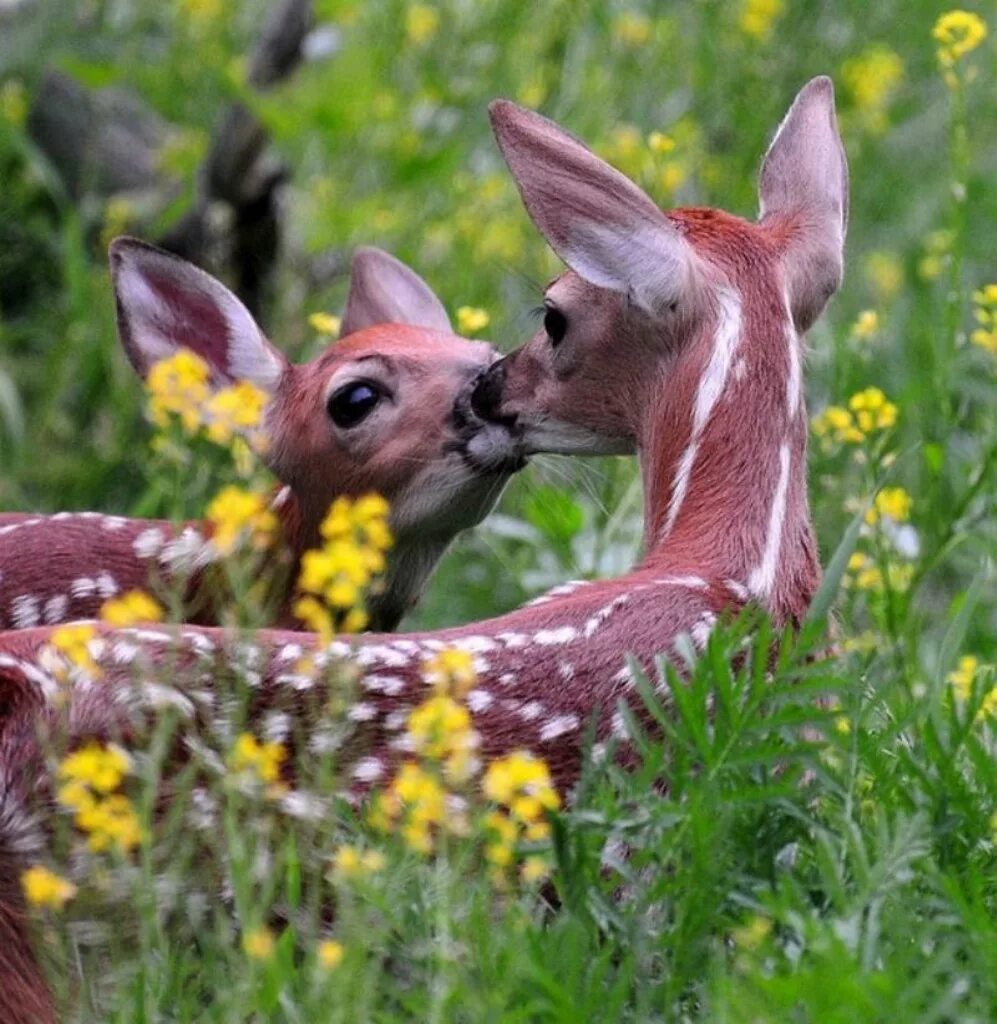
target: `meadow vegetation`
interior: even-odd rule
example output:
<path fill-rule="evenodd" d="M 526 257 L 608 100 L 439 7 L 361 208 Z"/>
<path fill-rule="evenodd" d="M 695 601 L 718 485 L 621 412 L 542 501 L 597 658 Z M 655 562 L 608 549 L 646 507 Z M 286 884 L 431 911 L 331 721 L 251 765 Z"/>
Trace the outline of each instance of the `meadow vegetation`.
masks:
<path fill-rule="evenodd" d="M 210 517 L 228 551 L 229 622 L 250 627 L 270 611 L 254 581 L 274 528 L 258 453 L 258 400 L 249 390 L 204 401 L 202 368 L 184 356 L 159 369 L 144 392 L 117 346 L 104 246 L 118 232 L 160 233 L 182 211 L 190 191 L 151 214 L 130 194 L 97 204 L 73 202 L 24 129 L 43 68 L 55 65 L 89 86 L 127 85 L 178 128 L 160 158 L 190 185 L 220 111 L 237 98 L 250 105 L 293 170 L 283 202 L 288 234 L 265 322 L 279 348 L 305 359 L 335 335 L 346 276 L 314 272 L 360 242 L 381 245 L 409 262 L 435 287 L 461 331 L 512 348 L 536 328 L 527 313 L 559 266 L 529 223 L 488 131 L 485 104 L 499 94 L 544 111 L 585 139 L 665 206 L 707 204 L 754 216 L 756 167 L 782 112 L 808 76 L 832 74 L 852 179 L 845 285 L 809 336 L 810 495 L 828 579 L 801 635 L 780 637 L 753 615 L 718 630 L 682 682 L 671 665 L 672 703 L 641 687 L 659 731 L 648 735 L 631 715 L 636 764 L 625 772 L 608 756 L 589 758 L 578 790 L 566 805 L 551 788 L 546 766 L 523 751 L 484 763 L 468 706 L 474 660 L 446 650 L 427 666 L 427 700 L 408 715 L 409 759 L 395 779 L 361 808 L 342 800 L 354 680 L 347 671 L 304 663 L 298 672 L 338 672 L 308 737 L 288 735 L 287 715 L 246 720 L 251 688 L 245 666 L 214 682 L 231 700 L 226 718 L 189 734 L 164 677 L 162 705 L 128 745 L 50 746 L 59 810 L 52 856 L 23 876 L 42 942 L 71 967 L 51 975 L 77 1020 L 989 1021 L 997 1004 L 997 798 L 994 612 L 994 377 L 997 366 L 997 159 L 992 17 L 913 2 L 567 3 L 318 1 L 325 50 L 270 93 L 247 88 L 242 57 L 267 5 L 210 0 L 97 0 L 81 7 L 38 0 L 0 25 L 0 508 Z M 446 558 L 408 628 L 434 627 L 496 614 L 565 579 L 616 574 L 639 557 L 641 490 L 631 461 L 569 462 L 543 458 L 513 482 L 497 513 Z M 363 628 L 363 590 L 378 578 L 391 545 L 380 500 L 338 501 L 323 526 L 323 547 L 304 562 L 298 614 L 320 633 Z M 169 618 L 171 594 L 133 594 L 111 601 L 103 617 L 120 624 Z M 53 639 L 52 664 L 87 672 L 87 627 L 68 626 Z M 181 739 L 190 757 L 181 772 L 163 772 Z M 837 654 L 823 658 L 830 609 Z"/>

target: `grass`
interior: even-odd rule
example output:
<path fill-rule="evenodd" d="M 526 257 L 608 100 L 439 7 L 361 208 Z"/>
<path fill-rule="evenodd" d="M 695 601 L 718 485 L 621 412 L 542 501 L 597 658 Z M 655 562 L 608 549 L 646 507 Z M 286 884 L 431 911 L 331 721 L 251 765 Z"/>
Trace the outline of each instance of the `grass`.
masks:
<path fill-rule="evenodd" d="M 896 408 L 896 423 L 854 442 L 813 441 L 810 496 L 825 561 L 840 568 L 841 590 L 829 586 L 842 653 L 830 661 L 806 657 L 822 645 L 822 615 L 765 670 L 765 625 L 744 622 L 716 635 L 671 708 L 655 708 L 660 735 L 638 736 L 633 770 L 591 763 L 575 800 L 536 849 L 552 866 L 548 884 L 495 883 L 487 864 L 486 805 L 475 796 L 472 827 L 426 857 L 332 802 L 317 820 L 288 813 L 259 786 L 230 783 L 205 754 L 181 779 L 160 777 L 177 724 L 166 715 L 145 736 L 126 789 L 153 837 L 131 858 L 80 854 L 80 839 L 62 819 L 53 866 L 70 873 L 81 891 L 65 911 L 42 917 L 43 934 L 78 972 L 52 975 L 78 1020 L 435 1020 L 986 1021 L 995 1006 L 995 827 L 993 563 L 994 353 L 972 342 L 974 291 L 993 281 L 992 230 L 997 211 L 992 38 L 961 62 L 957 89 L 944 84 L 931 34 L 936 4 L 787 4 L 761 39 L 744 31 L 741 5 L 430 4 L 439 19 L 401 3 L 319 3 L 320 16 L 338 25 L 340 49 L 265 97 L 247 95 L 237 65 L 265 5 L 163 4 L 96 2 L 86 14 L 41 2 L 0 33 L 0 506 L 11 508 L 104 508 L 134 514 L 200 513 L 215 481 L 205 472 L 181 495 L 146 450 L 140 391 L 116 345 L 102 238 L 130 225 L 153 235 L 175 210 L 147 222 L 134 204 L 73 206 L 25 135 L 21 111 L 50 61 L 91 85 L 127 84 L 182 130 L 171 161 L 189 175 L 224 104 L 240 96 L 252 104 L 292 167 L 288 246 L 268 325 L 278 345 L 301 358 L 317 349 L 306 315 L 342 304 L 344 281 L 307 285 L 316 255 L 363 242 L 381 244 L 414 264 L 453 310 L 468 303 L 491 314 L 487 335 L 512 348 L 534 329 L 525 314 L 557 266 L 529 224 L 488 133 L 484 105 L 500 94 L 540 107 L 612 159 L 666 205 L 709 203 L 752 216 L 757 161 L 796 88 L 814 73 L 833 74 L 853 182 L 845 286 L 811 336 L 806 388 L 813 413 L 877 385 Z M 633 467 L 622 459 L 578 466 L 550 460 L 522 475 L 484 529 L 458 543 L 409 625 L 430 627 L 494 614 L 567 577 L 618 573 L 635 558 L 641 501 Z M 861 509 L 886 475 L 911 498 L 905 522 L 862 524 Z M 383 852 L 387 866 L 354 878 L 326 878 L 331 852 L 346 843 Z M 325 800 L 336 788 L 336 756 L 302 759 L 296 786 Z M 174 815 L 152 828 L 151 811 L 165 785 L 174 793 Z M 265 926 L 276 945 L 255 958 L 242 941 Z M 344 946 L 339 966 L 319 964 L 319 943 L 332 937 Z M 750 625 L 753 651 L 736 672 L 728 668 Z M 231 735 L 204 738 L 224 764 Z"/>

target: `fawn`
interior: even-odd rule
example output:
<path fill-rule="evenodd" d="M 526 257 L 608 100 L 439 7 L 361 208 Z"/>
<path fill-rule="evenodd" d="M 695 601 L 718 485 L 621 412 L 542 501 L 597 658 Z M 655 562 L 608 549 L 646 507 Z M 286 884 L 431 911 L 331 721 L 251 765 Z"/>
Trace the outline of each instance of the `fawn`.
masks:
<path fill-rule="evenodd" d="M 377 248 L 360 248 L 354 257 L 341 339 L 307 364 L 294 366 L 268 342 L 241 302 L 219 282 L 190 263 L 137 241 L 119 237 L 109 250 L 121 341 L 133 367 L 144 380 L 154 362 L 189 348 L 209 364 L 213 389 L 244 378 L 266 393 L 265 430 L 270 466 L 284 485 L 274 502 L 291 565 L 270 565 L 285 625 L 300 553 L 318 543 L 320 523 L 333 497 L 375 491 L 389 500 L 395 542 L 383 591 L 370 597 L 371 627 L 391 631 L 412 604 L 454 535 L 485 517 L 512 471 L 522 465 L 504 427 L 478 420 L 467 408 L 470 382 L 497 357 L 488 345 L 455 337 L 444 308 L 425 282 L 401 262 Z M 49 515 L 0 514 L 0 629 L 23 628 L 95 616 L 105 598 L 179 577 L 186 582 L 185 619 L 209 625 L 214 611 L 206 569 L 216 557 L 205 522 L 171 523 L 84 512 Z"/>
<path fill-rule="evenodd" d="M 847 169 L 836 123 L 831 82 L 818 77 L 801 90 L 775 136 L 760 174 L 761 219 L 756 224 L 711 208 L 661 212 L 638 188 L 549 121 L 501 100 L 491 108 L 495 131 L 533 219 L 571 269 L 548 288 L 544 331 L 489 371 L 475 387 L 472 407 L 509 425 L 526 451 L 638 451 L 646 487 L 645 558 L 620 579 L 564 584 L 518 611 L 487 621 L 429 633 L 336 640 L 318 657 L 349 659 L 361 669 L 359 697 L 348 712 L 367 751 L 351 765 L 354 793 L 385 779 L 404 754 L 404 714 L 426 693 L 425 657 L 450 645 L 473 653 L 478 679 L 467 697 L 485 760 L 522 746 L 545 758 L 562 792 L 578 778 L 585 726 L 596 720 L 595 756 L 608 739 L 628 740 L 620 700 L 635 703 L 632 657 L 667 702 L 669 684 L 655 668 L 655 656 L 675 656 L 682 635 L 702 650 L 719 617 L 754 601 L 781 624 L 801 618 L 820 578 L 806 495 L 806 417 L 802 387 L 802 334 L 841 281 L 847 202 Z M 0 736 L 0 792 L 8 790 L 6 825 L 1 828 L 0 925 L 11 938 L 0 968 L 26 1002 L 46 1007 L 44 985 L 32 963 L 23 922 L 24 906 L 10 873 L 43 842 L 23 806 L 42 772 L 33 729 L 57 683 L 37 662 L 50 631 L 36 628 L 0 636 L 0 691 L 11 710 Z M 97 686 L 83 678 L 70 695 L 78 735 L 114 733 L 124 719 L 113 698 L 135 657 L 135 631 L 103 629 L 93 648 L 107 677 Z M 273 630 L 254 635 L 259 714 L 289 691 L 321 685 L 292 668 L 309 639 L 302 634 Z M 190 626 L 174 634 L 141 632 L 146 654 L 177 649 L 188 660 L 244 658 L 247 645 L 223 631 Z"/>

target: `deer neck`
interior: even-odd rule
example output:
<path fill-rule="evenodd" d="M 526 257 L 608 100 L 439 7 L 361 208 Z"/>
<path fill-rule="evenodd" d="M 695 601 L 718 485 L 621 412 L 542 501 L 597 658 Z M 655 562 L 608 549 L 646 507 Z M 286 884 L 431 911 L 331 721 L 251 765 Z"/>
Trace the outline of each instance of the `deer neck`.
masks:
<path fill-rule="evenodd" d="M 712 323 L 698 335 L 652 387 L 651 406 L 656 414 L 644 417 L 646 428 L 638 439 L 645 483 L 645 565 L 683 570 L 726 582 L 731 589 L 763 604 L 778 621 L 801 619 L 819 581 L 819 566 L 806 495 L 806 416 L 802 387 L 802 341 L 795 330 L 785 296 L 761 280 L 749 288 L 724 285 L 718 290 Z"/>

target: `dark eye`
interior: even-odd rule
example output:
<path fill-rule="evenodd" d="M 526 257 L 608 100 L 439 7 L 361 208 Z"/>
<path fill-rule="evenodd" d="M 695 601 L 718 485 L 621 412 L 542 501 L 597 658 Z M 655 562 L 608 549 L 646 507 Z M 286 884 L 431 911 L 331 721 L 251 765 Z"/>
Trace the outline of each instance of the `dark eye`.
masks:
<path fill-rule="evenodd" d="M 567 327 L 567 321 L 563 313 L 559 310 L 553 307 L 547 307 L 544 316 L 544 328 L 550 339 L 553 346 L 557 346 L 563 340 Z"/>
<path fill-rule="evenodd" d="M 382 396 L 381 392 L 375 385 L 365 382 L 356 382 L 341 387 L 330 396 L 327 406 L 330 417 L 337 426 L 343 429 L 349 429 L 359 424 L 376 407 Z"/>

